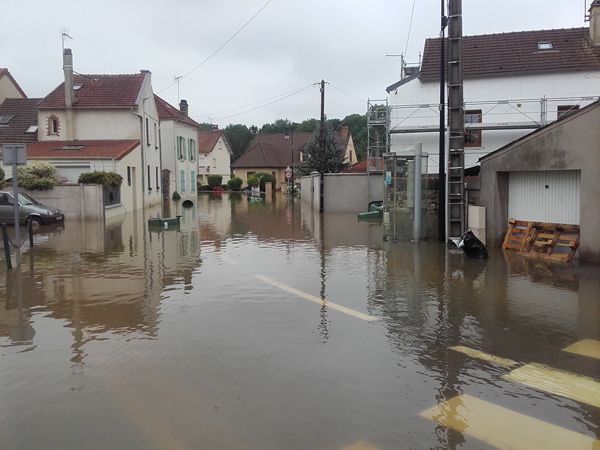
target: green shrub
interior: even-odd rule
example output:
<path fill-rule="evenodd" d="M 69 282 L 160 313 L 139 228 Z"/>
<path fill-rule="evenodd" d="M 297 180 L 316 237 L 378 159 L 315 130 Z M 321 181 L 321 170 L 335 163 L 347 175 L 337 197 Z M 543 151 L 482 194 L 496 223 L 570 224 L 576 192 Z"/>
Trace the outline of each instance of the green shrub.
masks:
<path fill-rule="evenodd" d="M 260 179 L 260 187 L 261 191 L 265 191 L 265 186 L 267 183 L 271 183 L 274 190 L 276 182 L 276 178 L 272 175 L 267 173 L 258 173 L 256 174 Z"/>
<path fill-rule="evenodd" d="M 58 184 L 58 180 L 56 176 L 56 170 L 54 166 L 46 163 L 34 163 L 34 164 L 17 168 L 17 175 L 18 185 L 28 190 L 50 190 Z"/>
<path fill-rule="evenodd" d="M 117 173 L 113 172 L 97 171 L 92 172 L 87 172 L 80 174 L 78 179 L 78 183 L 87 184 L 99 184 L 104 186 L 119 187 L 122 182 L 122 176 Z"/>
<path fill-rule="evenodd" d="M 222 176 L 218 175 L 209 175 L 207 178 L 208 184 L 211 188 L 217 186 L 221 186 L 222 182 Z"/>
<path fill-rule="evenodd" d="M 172 200 L 177 202 L 177 201 L 181 200 L 181 198 L 180 194 L 176 191 L 174 191 L 172 195 Z"/>
<path fill-rule="evenodd" d="M 201 185 L 199 186 L 198 187 L 198 191 L 206 192 L 207 191 L 211 191 L 212 189 L 213 188 L 209 185 Z"/>
<path fill-rule="evenodd" d="M 248 176 L 247 183 L 249 187 L 256 187 L 260 185 L 261 179 L 257 174 L 253 174 Z"/>
<path fill-rule="evenodd" d="M 243 182 L 241 178 L 237 177 L 233 177 L 228 181 L 227 186 L 227 188 L 231 191 L 240 191 Z"/>
<path fill-rule="evenodd" d="M 1 189 L 4 185 L 5 178 L 5 174 L 4 170 L 0 167 L 0 187 Z"/>

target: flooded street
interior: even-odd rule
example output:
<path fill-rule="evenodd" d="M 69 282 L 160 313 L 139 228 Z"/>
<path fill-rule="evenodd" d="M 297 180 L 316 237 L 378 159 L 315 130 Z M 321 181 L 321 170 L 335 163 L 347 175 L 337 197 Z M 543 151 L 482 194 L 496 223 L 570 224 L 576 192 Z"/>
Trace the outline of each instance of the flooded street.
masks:
<path fill-rule="evenodd" d="M 35 236 L 36 249 L 24 251 L 20 271 L 0 272 L 0 449 L 375 449 L 600 448 L 600 311 L 600 270 L 587 267 L 557 267 L 495 251 L 488 261 L 471 260 L 436 243 L 384 243 L 380 226 L 357 222 L 355 215 L 326 215 L 323 220 L 282 195 L 266 202 L 252 202 L 245 196 L 204 194 L 195 207 L 183 210 L 180 230 L 148 230 L 144 216 L 132 214 L 112 222 L 67 222 L 64 229 L 43 230 Z"/>

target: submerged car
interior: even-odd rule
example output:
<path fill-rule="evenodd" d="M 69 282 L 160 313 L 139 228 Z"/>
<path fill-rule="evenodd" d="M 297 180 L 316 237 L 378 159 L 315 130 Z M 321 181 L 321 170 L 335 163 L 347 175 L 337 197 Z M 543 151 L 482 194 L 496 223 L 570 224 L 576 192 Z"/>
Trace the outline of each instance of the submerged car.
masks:
<path fill-rule="evenodd" d="M 22 225 L 31 222 L 33 226 L 46 225 L 64 222 L 64 212 L 44 205 L 24 193 L 18 193 L 19 211 L 19 221 Z M 14 198 L 12 192 L 4 191 L 0 191 L 0 223 L 14 224 Z"/>

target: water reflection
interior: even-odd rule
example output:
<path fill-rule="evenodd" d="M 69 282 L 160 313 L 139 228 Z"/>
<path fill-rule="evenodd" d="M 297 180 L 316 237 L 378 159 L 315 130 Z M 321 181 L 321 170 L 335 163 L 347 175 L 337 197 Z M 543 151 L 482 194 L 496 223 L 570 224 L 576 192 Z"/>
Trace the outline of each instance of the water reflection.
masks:
<path fill-rule="evenodd" d="M 592 407 L 526 388 L 501 379 L 506 369 L 472 360 L 448 349 L 461 344 L 520 362 L 538 362 L 560 369 L 599 378 L 600 366 L 596 360 L 575 358 L 559 349 L 583 338 L 600 339 L 600 277 L 597 269 L 551 266 L 496 253 L 487 261 L 470 260 L 435 243 L 384 243 L 380 226 L 358 222 L 354 215 L 319 215 L 303 204 L 278 195 L 252 200 L 241 194 L 201 194 L 192 209 L 169 201 L 170 215 L 182 215 L 179 228 L 149 229 L 145 219 L 157 213 L 135 214 L 105 222 L 68 223 L 65 229 L 37 235 L 35 250 L 25 253 L 21 269 L 0 275 L 0 371 L 0 393 L 6 406 L 0 409 L 0 439 L 10 448 L 84 448 L 92 435 L 101 447 L 146 448 L 201 447 L 208 441 L 211 448 L 341 448 L 363 440 L 381 448 L 486 448 L 459 432 L 419 417 L 419 412 L 464 393 L 588 435 L 600 435 L 600 414 Z M 319 306 L 259 282 L 259 273 L 325 302 Z M 334 310 L 329 301 L 378 318 L 379 322 L 367 323 Z M 44 429 L 49 409 L 54 415 L 53 427 Z M 87 418 L 72 426 L 73 415 Z"/>

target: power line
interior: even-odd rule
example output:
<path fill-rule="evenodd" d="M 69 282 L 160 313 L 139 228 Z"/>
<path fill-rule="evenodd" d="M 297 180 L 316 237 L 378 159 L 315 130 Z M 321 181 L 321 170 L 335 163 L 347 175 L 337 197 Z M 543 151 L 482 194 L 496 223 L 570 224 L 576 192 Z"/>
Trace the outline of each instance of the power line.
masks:
<path fill-rule="evenodd" d="M 277 99 L 263 105 L 258 106 L 235 114 L 224 116 L 216 118 L 216 120 L 220 120 L 238 116 L 261 109 L 296 95 L 304 91 L 313 86 L 313 83 L 289 94 Z"/>
<path fill-rule="evenodd" d="M 273 0 L 269 0 L 252 16 L 230 37 L 221 45 L 202 61 L 185 74 L 177 78 L 180 79 L 179 80 L 188 76 L 199 68 L 207 62 L 228 44 L 256 18 Z M 179 81 L 175 81 L 158 92 L 161 93 L 166 90 L 175 85 Z"/>
<path fill-rule="evenodd" d="M 416 0 L 413 0 L 410 22 L 408 32 L 404 55 L 406 55 L 408 48 L 409 43 L 412 29 L 414 15 Z"/>
<path fill-rule="evenodd" d="M 221 113 L 239 110 L 247 107 L 259 104 L 285 96 L 289 94 L 292 94 L 304 88 L 305 87 L 300 87 L 293 90 L 289 91 L 267 98 L 249 103 L 230 108 L 199 114 L 199 116 L 204 117 Z"/>
<path fill-rule="evenodd" d="M 365 105 L 366 101 L 365 99 L 360 99 L 337 87 L 333 84 L 331 84 L 331 87 L 350 98 L 360 103 Z"/>

